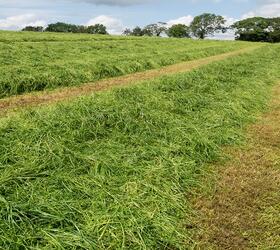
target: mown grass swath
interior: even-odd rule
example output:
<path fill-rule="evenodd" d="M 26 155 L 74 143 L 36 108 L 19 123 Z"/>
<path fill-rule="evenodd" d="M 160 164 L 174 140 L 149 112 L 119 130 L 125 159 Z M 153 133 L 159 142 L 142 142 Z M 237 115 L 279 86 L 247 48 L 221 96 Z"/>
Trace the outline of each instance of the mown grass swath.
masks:
<path fill-rule="evenodd" d="M 42 33 L 42 34 L 23 32 L 0 32 L 0 98 L 22 93 L 47 89 L 53 89 L 58 87 L 78 85 L 82 83 L 91 82 L 107 77 L 117 76 L 171 64 L 182 61 L 186 61 L 236 50 L 250 45 L 243 42 L 201 41 L 195 41 L 188 39 L 178 39 L 132 38 L 113 36 L 97 36 L 81 34 L 52 34 Z"/>
<path fill-rule="evenodd" d="M 0 246 L 5 249 L 162 249 L 183 249 L 194 244 L 191 236 L 196 225 L 190 225 L 192 213 L 188 196 L 195 186 L 200 185 L 199 178 L 206 170 L 205 165 L 219 158 L 221 146 L 237 143 L 240 139 L 243 126 L 254 119 L 254 115 L 264 110 L 271 85 L 280 74 L 279 46 L 266 46 L 253 53 L 240 56 L 207 66 L 193 72 L 166 77 L 139 85 L 97 94 L 79 99 L 73 103 L 68 103 L 26 111 L 19 115 L 0 120 Z"/>

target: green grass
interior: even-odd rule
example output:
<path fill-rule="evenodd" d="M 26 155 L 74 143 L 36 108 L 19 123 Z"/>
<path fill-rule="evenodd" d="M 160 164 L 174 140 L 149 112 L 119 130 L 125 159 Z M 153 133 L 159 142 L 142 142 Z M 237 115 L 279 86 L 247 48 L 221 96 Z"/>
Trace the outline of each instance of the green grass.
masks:
<path fill-rule="evenodd" d="M 235 50 L 251 45 L 244 42 L 206 41 L 196 41 L 189 39 L 173 39 L 145 38 L 114 36 L 100 36 L 80 34 L 63 34 L 16 32 L 0 32 L 0 98 L 23 93 L 48 89 L 54 89 L 60 87 L 77 85 L 88 82 L 93 82 L 103 78 L 122 75 L 172 64 L 183 61 L 188 61 Z"/>
<path fill-rule="evenodd" d="M 162 78 L 136 86 L 105 92 L 82 98 L 72 103 L 66 103 L 27 111 L 9 118 L 1 118 L 0 123 L 0 245 L 3 249 L 183 249 L 194 245 L 190 224 L 193 212 L 187 195 L 198 185 L 202 185 L 199 178 L 207 172 L 206 164 L 219 159 L 221 146 L 235 144 L 242 138 L 242 129 L 249 122 L 253 120 L 255 115 L 264 109 L 271 86 L 280 75 L 279 46 L 267 46 L 254 52 L 207 66 L 192 72 Z"/>

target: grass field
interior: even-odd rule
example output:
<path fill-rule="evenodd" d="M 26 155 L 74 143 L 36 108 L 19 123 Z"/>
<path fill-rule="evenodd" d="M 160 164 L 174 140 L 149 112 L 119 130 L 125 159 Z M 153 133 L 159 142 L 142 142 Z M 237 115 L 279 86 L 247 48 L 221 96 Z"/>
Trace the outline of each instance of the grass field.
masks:
<path fill-rule="evenodd" d="M 276 56 L 280 53 L 280 46 L 267 45 L 254 52 L 209 65 L 195 71 L 161 78 L 135 86 L 99 93 L 70 102 L 24 111 L 9 118 L 1 118 L 0 123 L 0 244 L 4 249 L 184 249 L 195 246 L 194 234 L 197 229 L 191 223 L 194 212 L 188 198 L 194 188 L 203 184 L 200 178 L 207 173 L 207 164 L 220 159 L 222 146 L 236 144 L 242 140 L 243 127 L 254 120 L 255 115 L 264 110 L 273 84 L 280 76 L 280 58 Z M 2 67 L 6 73 L 2 79 L 2 96 L 40 89 L 74 84 L 97 79 L 91 68 L 106 53 L 101 49 L 109 46 L 105 40 L 80 44 L 76 41 L 62 42 L 31 43 L 27 42 L 2 43 L 1 53 L 13 55 L 11 61 Z M 124 43 L 120 37 L 117 41 L 111 41 L 112 51 L 102 63 L 101 69 L 118 65 L 123 71 L 101 75 L 99 77 L 129 72 L 222 52 L 242 47 L 247 44 L 204 41 L 130 39 Z M 38 82 L 48 78 L 54 74 L 53 82 L 38 87 Z M 17 62 L 23 69 L 21 74 L 15 74 Z M 46 72 L 41 79 L 38 69 L 42 66 Z M 37 67 L 32 68 L 33 58 L 39 58 Z M 16 87 L 17 80 L 30 87 Z M 148 67 L 140 61 L 154 60 Z M 142 66 L 134 68 L 130 66 L 136 62 Z M 5 33 L 6 42 L 10 37 Z M 100 47 L 99 52 L 92 47 Z M 131 56 L 134 60 L 126 61 Z M 50 53 L 44 54 L 48 48 Z"/>
<path fill-rule="evenodd" d="M 47 89 L 52 89 L 60 87 L 77 85 L 88 82 L 93 82 L 102 78 L 116 76 L 172 64 L 179 62 L 192 60 L 235 50 L 249 46 L 249 44 L 244 42 L 200 41 L 196 41 L 188 39 L 167 39 L 145 38 L 114 36 L 97 36 L 81 34 L 49 34 L 47 33 L 37 34 L 25 32 L 0 32 L 0 98 L 23 93 Z"/>

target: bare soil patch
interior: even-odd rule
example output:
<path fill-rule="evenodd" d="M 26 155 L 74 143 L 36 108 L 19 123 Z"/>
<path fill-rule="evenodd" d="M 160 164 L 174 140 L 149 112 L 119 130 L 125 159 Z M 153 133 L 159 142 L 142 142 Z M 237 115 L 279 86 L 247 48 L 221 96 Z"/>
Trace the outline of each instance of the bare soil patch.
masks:
<path fill-rule="evenodd" d="M 248 128 L 248 145 L 242 148 L 227 149 L 226 152 L 231 158 L 224 166 L 215 166 L 215 169 L 219 169 L 217 184 L 211 197 L 207 195 L 200 197 L 195 201 L 199 214 L 200 218 L 196 225 L 203 230 L 200 231 L 198 249 L 280 249 L 280 86 L 277 86 L 274 91 L 274 97 L 271 103 L 270 111 L 260 118 L 257 124 L 253 125 Z"/>

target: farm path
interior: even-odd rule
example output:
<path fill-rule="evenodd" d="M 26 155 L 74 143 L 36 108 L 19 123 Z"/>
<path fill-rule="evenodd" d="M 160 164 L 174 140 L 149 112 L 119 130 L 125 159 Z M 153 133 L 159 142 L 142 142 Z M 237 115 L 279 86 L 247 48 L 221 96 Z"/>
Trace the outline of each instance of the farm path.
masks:
<path fill-rule="evenodd" d="M 106 90 L 118 86 L 124 86 L 141 82 L 142 81 L 156 78 L 161 76 L 183 72 L 187 72 L 205 65 L 244 53 L 250 52 L 258 48 L 263 45 L 256 45 L 231 52 L 200 59 L 176 64 L 152 70 L 145 71 L 117 77 L 105 79 L 92 83 L 87 83 L 80 86 L 63 88 L 57 90 L 47 91 L 26 94 L 5 98 L 0 100 L 0 115 L 4 115 L 11 111 L 20 109 L 24 107 L 37 106 L 44 104 L 48 104 L 70 99 L 76 97 L 87 95 L 91 93 Z"/>
<path fill-rule="evenodd" d="M 218 168 L 218 179 L 212 196 L 206 195 L 197 199 L 196 204 L 200 217 L 198 224 L 202 229 L 198 240 L 200 243 L 197 249 L 280 249 L 280 84 L 274 90 L 274 97 L 270 106 L 269 112 L 262 116 L 256 124 L 249 126 L 247 133 L 249 143 L 244 148 L 227 149 L 226 152 L 231 159 L 222 166 Z"/>

